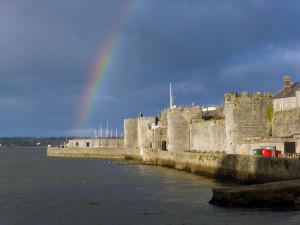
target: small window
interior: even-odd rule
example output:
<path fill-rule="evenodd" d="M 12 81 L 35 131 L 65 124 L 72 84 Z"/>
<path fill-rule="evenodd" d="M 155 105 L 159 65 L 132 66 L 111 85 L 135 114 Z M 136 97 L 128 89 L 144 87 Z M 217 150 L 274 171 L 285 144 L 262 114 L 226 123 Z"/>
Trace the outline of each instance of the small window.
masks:
<path fill-rule="evenodd" d="M 151 124 L 148 124 L 148 129 L 151 130 Z"/>
<path fill-rule="evenodd" d="M 150 148 L 152 148 L 152 142 L 150 142 Z"/>
<path fill-rule="evenodd" d="M 90 147 L 90 143 L 86 143 L 86 147 Z"/>
<path fill-rule="evenodd" d="M 78 141 L 77 143 L 76 141 L 76 147 L 80 146 L 79 145 Z"/>
<path fill-rule="evenodd" d="M 291 108 L 295 108 L 294 103 L 295 102 L 291 102 Z"/>

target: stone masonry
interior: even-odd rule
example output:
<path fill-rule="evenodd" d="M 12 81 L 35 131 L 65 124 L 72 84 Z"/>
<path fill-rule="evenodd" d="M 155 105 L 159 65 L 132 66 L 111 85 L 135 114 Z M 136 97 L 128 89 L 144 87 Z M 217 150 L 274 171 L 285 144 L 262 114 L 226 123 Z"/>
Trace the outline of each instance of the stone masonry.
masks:
<path fill-rule="evenodd" d="M 229 94 L 225 94 L 225 124 L 226 146 L 226 152 L 234 154 L 238 153 L 236 149 L 236 144 L 240 142 L 245 138 L 254 137 L 268 137 L 270 128 L 270 123 L 266 116 L 266 109 L 267 105 L 272 106 L 272 94 L 269 92 L 265 92 L 263 97 L 260 92 L 254 92 L 253 96 L 249 96 L 248 92 L 242 92 L 240 96 L 235 93 Z"/>

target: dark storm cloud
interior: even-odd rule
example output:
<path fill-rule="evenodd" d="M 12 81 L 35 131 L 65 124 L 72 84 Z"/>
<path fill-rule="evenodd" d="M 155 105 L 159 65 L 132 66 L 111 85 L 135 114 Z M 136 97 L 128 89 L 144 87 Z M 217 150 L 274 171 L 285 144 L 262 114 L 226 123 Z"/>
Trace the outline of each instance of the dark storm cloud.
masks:
<path fill-rule="evenodd" d="M 169 81 L 173 83 L 176 104 L 197 104 L 203 106 L 223 104 L 223 97 L 225 92 L 256 91 L 278 91 L 282 86 L 282 76 L 289 74 L 295 82 L 300 80 L 300 68 L 298 64 L 300 57 L 299 1 L 285 1 L 273 0 L 266 1 L 250 0 L 244 1 L 198 0 L 152 0 L 139 0 L 129 13 L 120 32 L 116 50 L 103 88 L 99 93 L 85 129 L 89 131 L 99 123 L 105 124 L 108 118 L 111 126 L 121 129 L 123 118 L 136 117 L 140 111 L 149 116 L 157 115 L 157 110 L 168 106 Z M 80 1 L 69 1 L 1 0 L 0 5 L 0 81 L 2 85 L 0 92 L 0 136 L 27 135 L 65 135 L 73 128 L 74 116 L 98 55 L 107 37 L 111 34 L 125 4 L 125 0 L 98 1 L 94 0 Z"/>

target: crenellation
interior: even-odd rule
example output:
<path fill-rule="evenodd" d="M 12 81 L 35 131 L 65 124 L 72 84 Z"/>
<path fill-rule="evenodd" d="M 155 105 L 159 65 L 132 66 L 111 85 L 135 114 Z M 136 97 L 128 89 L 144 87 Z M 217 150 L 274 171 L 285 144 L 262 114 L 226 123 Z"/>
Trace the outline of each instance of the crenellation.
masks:
<path fill-rule="evenodd" d="M 253 98 L 257 98 L 258 99 L 262 97 L 261 94 L 261 92 L 253 92 Z"/>
<path fill-rule="evenodd" d="M 247 92 L 242 92 L 241 95 L 242 99 L 244 97 L 249 97 L 249 93 Z"/>
<path fill-rule="evenodd" d="M 272 98 L 272 92 L 264 92 L 264 97 L 268 98 Z"/>

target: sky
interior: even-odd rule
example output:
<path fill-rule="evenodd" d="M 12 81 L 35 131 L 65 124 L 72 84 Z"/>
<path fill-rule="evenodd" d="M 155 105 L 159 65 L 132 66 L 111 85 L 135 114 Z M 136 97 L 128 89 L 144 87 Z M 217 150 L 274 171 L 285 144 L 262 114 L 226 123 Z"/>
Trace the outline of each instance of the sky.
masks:
<path fill-rule="evenodd" d="M 0 137 L 23 136 L 27 137 L 76 136 L 94 136 L 95 129 L 99 130 L 100 123 L 105 130 L 108 122 L 114 136 L 117 128 L 119 137 L 123 129 L 123 120 L 129 118 L 138 118 L 140 111 L 145 116 L 158 116 L 161 110 L 169 107 L 169 86 L 171 81 L 176 105 L 197 105 L 204 107 L 220 105 L 224 104 L 224 93 L 249 91 L 250 95 L 255 91 L 276 93 L 283 88 L 283 76 L 290 75 L 294 83 L 300 80 L 300 1 L 296 0 L 226 0 L 84 0 L 53 0 L 49 1 L 27 0 L 0 0 Z M 109 50 L 102 73 L 97 67 L 101 62 L 101 57 L 106 47 Z M 101 78 L 101 82 L 91 85 L 91 78 L 96 75 Z"/>

